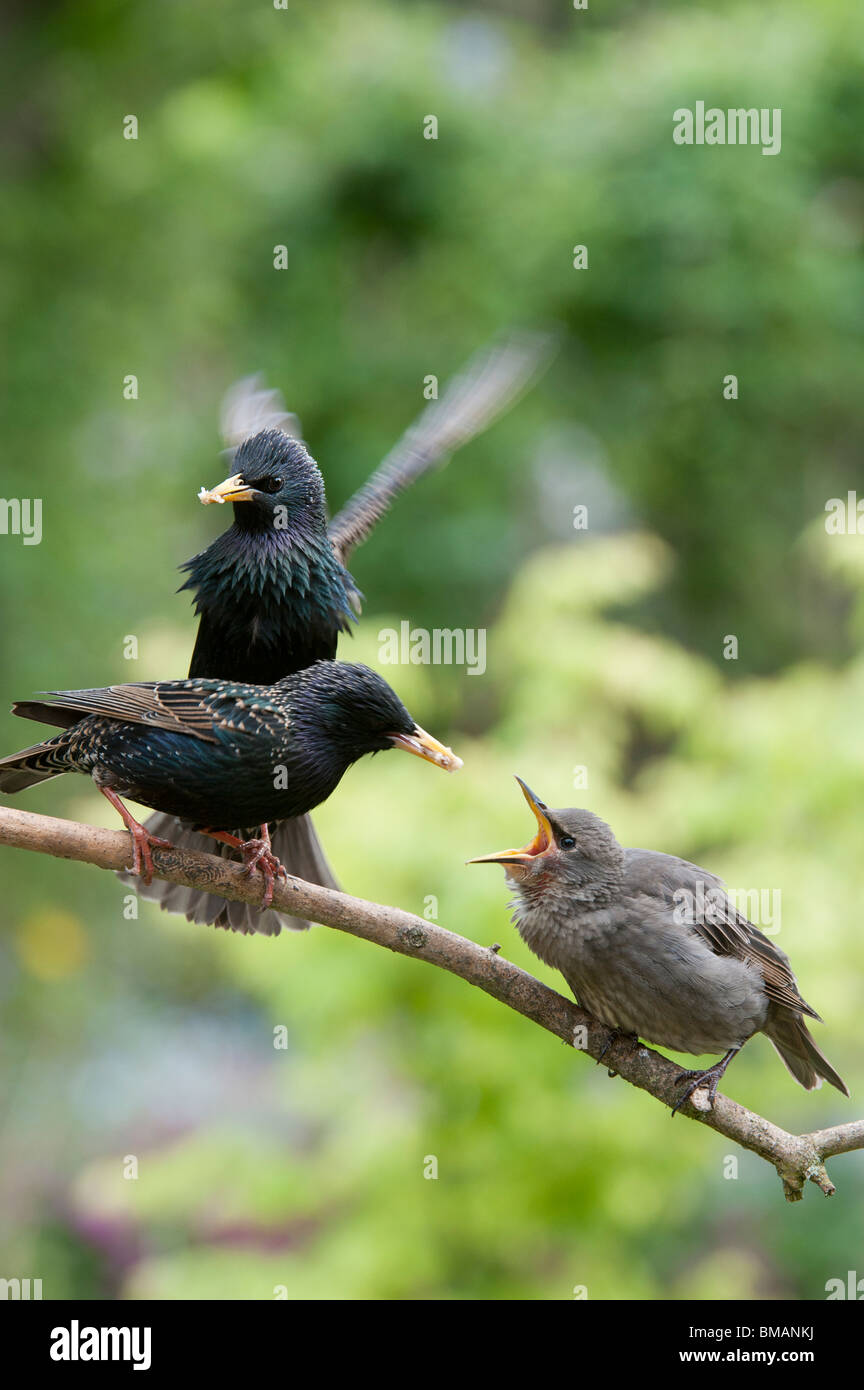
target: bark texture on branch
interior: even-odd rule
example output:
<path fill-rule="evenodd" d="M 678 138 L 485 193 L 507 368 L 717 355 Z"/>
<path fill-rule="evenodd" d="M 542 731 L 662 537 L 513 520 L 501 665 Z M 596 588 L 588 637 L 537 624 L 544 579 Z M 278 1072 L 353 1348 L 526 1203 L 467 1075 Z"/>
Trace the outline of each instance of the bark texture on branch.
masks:
<path fill-rule="evenodd" d="M 624 1039 L 610 1040 L 609 1030 L 571 1002 L 499 955 L 497 948 L 486 948 L 401 909 L 377 904 L 291 878 L 275 887 L 273 907 L 295 917 L 305 918 L 449 971 L 569 1043 L 604 1064 L 629 1083 L 645 1091 L 671 1109 L 679 1095 L 675 1083 L 680 1067 L 646 1046 L 634 1047 Z M 788 1201 L 800 1200 L 808 1180 L 829 1196 L 836 1190 L 824 1166 L 827 1158 L 864 1147 L 864 1119 L 801 1135 L 792 1135 L 719 1093 L 709 1110 L 704 1091 L 698 1091 L 678 1112 L 712 1129 L 776 1166 Z M 0 807 L 0 844 L 88 863 L 107 870 L 128 869 L 131 858 L 129 833 L 113 831 L 4 807 Z M 210 855 L 158 849 L 152 853 L 157 878 L 218 893 L 226 898 L 260 904 L 264 886 L 260 876 L 246 877 L 242 866 Z"/>

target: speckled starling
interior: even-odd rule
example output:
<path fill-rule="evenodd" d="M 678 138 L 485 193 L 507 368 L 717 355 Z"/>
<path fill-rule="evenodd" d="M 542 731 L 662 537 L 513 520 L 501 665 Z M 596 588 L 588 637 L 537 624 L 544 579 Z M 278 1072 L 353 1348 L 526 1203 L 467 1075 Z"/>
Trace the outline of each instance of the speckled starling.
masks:
<path fill-rule="evenodd" d="M 274 876 L 286 871 L 269 843 L 268 823 L 303 815 L 329 797 L 350 765 L 363 755 L 396 747 L 414 753 L 449 771 L 461 766 L 460 759 L 417 725 L 391 688 L 378 674 L 361 665 L 323 661 L 270 686 L 204 679 L 111 686 L 105 689 L 53 692 L 48 700 L 18 702 L 13 713 L 63 728 L 62 733 L 0 761 L 0 792 L 13 793 L 66 772 L 86 773 L 121 815 L 133 838 L 133 872 L 149 881 L 153 871 L 151 847 L 172 845 L 139 824 L 120 800 L 124 796 L 175 817 L 240 852 L 248 868 L 260 868 L 267 883 L 264 907 L 270 906 Z M 260 835 L 242 840 L 232 832 L 235 826 L 260 826 Z"/>

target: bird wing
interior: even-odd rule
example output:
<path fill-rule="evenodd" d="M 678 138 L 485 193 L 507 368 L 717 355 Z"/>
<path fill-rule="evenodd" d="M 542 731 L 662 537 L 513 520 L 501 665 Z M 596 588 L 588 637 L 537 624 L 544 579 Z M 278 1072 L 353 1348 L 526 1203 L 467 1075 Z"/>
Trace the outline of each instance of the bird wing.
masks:
<path fill-rule="evenodd" d="M 233 455 L 246 438 L 268 429 L 277 429 L 302 442 L 302 427 L 296 414 L 288 411 L 280 391 L 266 388 L 262 374 L 256 374 L 239 380 L 230 387 L 223 399 L 220 415 L 220 428 L 228 454 Z"/>
<path fill-rule="evenodd" d="M 652 851 L 627 850 L 628 879 L 633 887 L 651 897 L 660 896 L 676 909 L 676 921 L 702 938 L 715 955 L 735 958 L 754 965 L 762 974 L 766 994 L 770 1000 L 799 1014 L 804 1013 L 819 1021 L 820 1017 L 801 997 L 787 956 L 738 911 L 728 896 L 722 880 L 688 861 Z"/>
<path fill-rule="evenodd" d="M 740 918 L 748 935 L 747 946 L 739 953 L 741 958 L 757 966 L 762 972 L 765 991 L 771 1001 L 789 1009 L 798 1014 L 803 1013 L 821 1022 L 820 1016 L 801 996 L 787 956 L 746 919 Z"/>
<path fill-rule="evenodd" d="M 87 715 L 98 715 L 123 722 L 141 724 L 187 734 L 212 742 L 217 741 L 213 730 L 216 719 L 214 704 L 218 702 L 218 690 L 193 682 L 123 684 L 97 689 L 47 692 L 49 700 L 20 702 L 13 706 L 13 713 L 64 727 Z"/>
<path fill-rule="evenodd" d="M 448 385 L 441 397 L 428 405 L 369 479 L 331 521 L 328 531 L 339 561 L 345 564 L 351 551 L 366 538 L 397 495 L 425 473 L 485 429 L 533 383 L 552 359 L 558 343 L 553 332 L 515 332 L 477 353 Z"/>
<path fill-rule="evenodd" d="M 801 997 L 787 956 L 737 910 L 724 892 L 708 896 L 699 916 L 689 923 L 697 934 L 702 937 L 715 955 L 738 958 L 757 967 L 762 974 L 765 992 L 770 1000 L 799 1014 L 804 1012 L 820 1022 L 820 1017 Z"/>
<path fill-rule="evenodd" d="M 746 948 L 748 939 L 744 927 L 750 925 L 735 909 L 728 897 L 721 879 L 687 860 L 655 851 L 628 848 L 625 852 L 628 880 L 631 890 L 650 899 L 659 897 L 672 909 L 677 923 L 697 931 L 716 954 L 734 954 Z"/>

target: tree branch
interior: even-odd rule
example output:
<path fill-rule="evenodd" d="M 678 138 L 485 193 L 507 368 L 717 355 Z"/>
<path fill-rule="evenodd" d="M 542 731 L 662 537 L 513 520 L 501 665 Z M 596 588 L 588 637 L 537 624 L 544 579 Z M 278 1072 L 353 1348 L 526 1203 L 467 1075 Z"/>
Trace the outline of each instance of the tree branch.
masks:
<path fill-rule="evenodd" d="M 637 1047 L 623 1038 L 612 1038 L 608 1029 L 567 999 L 500 956 L 497 947 L 486 948 L 403 910 L 369 902 L 293 878 L 276 886 L 272 907 L 289 915 L 306 918 L 451 972 L 595 1059 L 672 1109 L 679 1095 L 675 1083 L 680 1067 L 642 1044 Z M 864 1119 L 803 1135 L 792 1135 L 719 1093 L 709 1110 L 705 1092 L 700 1090 L 678 1112 L 716 1131 L 775 1166 L 789 1202 L 801 1199 L 806 1181 L 812 1181 L 828 1196 L 836 1191 L 824 1166 L 827 1158 L 864 1147 Z M 130 843 L 127 831 L 113 831 L 2 807 L 0 811 L 0 844 L 87 863 L 112 871 L 130 867 Z M 213 856 L 176 850 L 153 850 L 156 877 L 253 904 L 262 902 L 263 879 L 245 875 L 242 865 Z"/>

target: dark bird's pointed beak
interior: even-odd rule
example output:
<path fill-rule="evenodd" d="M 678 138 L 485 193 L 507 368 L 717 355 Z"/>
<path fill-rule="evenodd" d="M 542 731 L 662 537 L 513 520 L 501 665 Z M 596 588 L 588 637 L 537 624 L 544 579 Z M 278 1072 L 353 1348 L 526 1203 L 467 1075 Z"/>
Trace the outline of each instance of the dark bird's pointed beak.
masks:
<path fill-rule="evenodd" d="M 213 489 L 206 489 L 203 485 L 198 494 L 199 501 L 205 505 L 213 503 L 223 504 L 228 501 L 235 502 L 253 500 L 257 495 L 256 491 L 245 483 L 241 473 L 230 476 Z"/>
<path fill-rule="evenodd" d="M 536 818 L 538 829 L 534 839 L 524 848 L 506 850 L 471 859 L 466 863 L 500 863 L 504 865 L 526 865 L 539 856 L 548 852 L 554 844 L 554 836 L 552 827 L 545 813 L 547 808 L 531 790 L 523 780 L 517 776 L 517 780 L 522 790 L 524 796 Z"/>
<path fill-rule="evenodd" d="M 455 771 L 463 766 L 463 761 L 448 747 L 442 744 L 419 726 L 415 726 L 411 734 L 396 733 L 388 736 L 395 746 L 431 762 L 447 771 Z"/>

